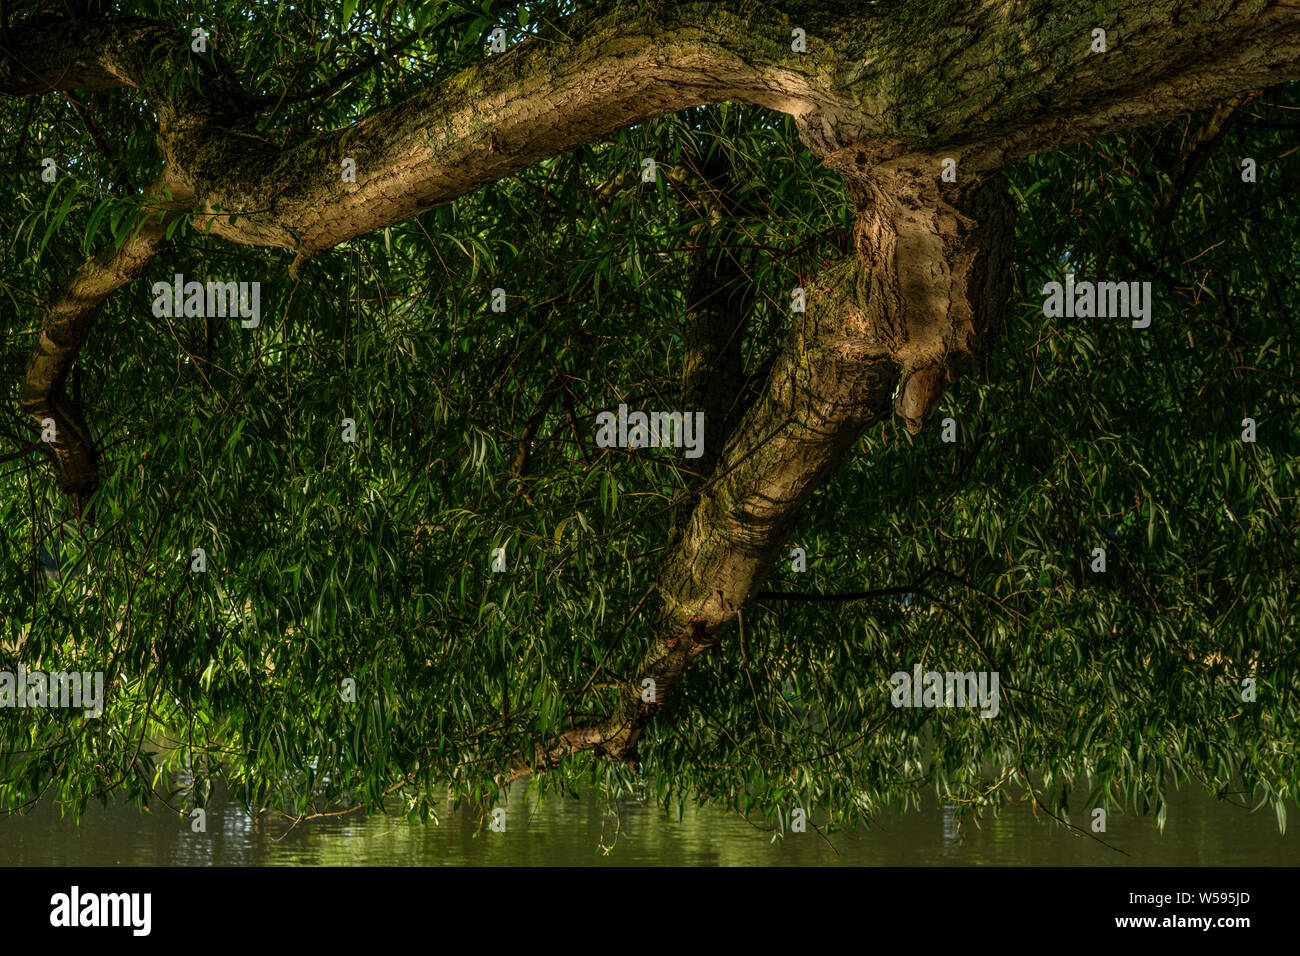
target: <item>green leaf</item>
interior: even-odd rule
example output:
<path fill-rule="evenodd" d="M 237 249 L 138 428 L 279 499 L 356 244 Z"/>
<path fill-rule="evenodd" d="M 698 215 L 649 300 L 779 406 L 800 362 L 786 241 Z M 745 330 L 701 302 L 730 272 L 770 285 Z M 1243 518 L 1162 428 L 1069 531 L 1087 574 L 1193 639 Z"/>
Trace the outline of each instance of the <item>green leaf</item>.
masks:
<path fill-rule="evenodd" d="M 88 256 L 96 246 L 96 238 L 100 224 L 104 216 L 116 201 L 113 197 L 106 197 L 96 204 L 89 219 L 82 243 L 82 254 Z"/>
<path fill-rule="evenodd" d="M 53 234 L 63 222 L 67 215 L 73 201 L 77 195 L 77 190 L 70 185 L 65 191 L 65 195 L 52 219 L 48 224 L 37 251 L 37 257 L 40 257 Z"/>

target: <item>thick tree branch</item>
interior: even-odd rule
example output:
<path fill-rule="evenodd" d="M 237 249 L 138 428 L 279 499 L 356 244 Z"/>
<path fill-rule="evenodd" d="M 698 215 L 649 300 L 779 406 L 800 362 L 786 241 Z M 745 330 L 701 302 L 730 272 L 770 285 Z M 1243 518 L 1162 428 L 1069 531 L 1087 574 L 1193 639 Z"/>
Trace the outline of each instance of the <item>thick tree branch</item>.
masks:
<path fill-rule="evenodd" d="M 193 197 L 166 171 L 145 192 L 146 203 L 121 246 L 109 246 L 81 266 L 50 300 L 18 394 L 21 408 L 39 422 L 53 421 L 55 438 L 48 444 L 56 462 L 60 487 L 71 496 L 75 512 L 80 515 L 99 481 L 99 460 L 95 444 L 78 405 L 65 394 L 65 381 L 106 297 L 140 276 L 166 240 L 167 225 L 187 208 Z"/>
<path fill-rule="evenodd" d="M 668 550 L 658 576 L 662 606 L 654 626 L 655 639 L 606 720 L 566 732 L 557 744 L 518 763 L 504 779 L 515 780 L 584 749 L 616 759 L 635 763 L 637 742 L 648 721 L 675 695 L 691 663 L 716 644 L 768 574 L 813 491 L 827 479 L 865 428 L 887 416 L 900 369 L 938 369 L 943 381 L 966 365 L 995 325 L 1006 294 L 1014 218 L 999 181 L 945 198 L 922 162 L 920 170 L 899 168 L 859 189 L 858 252 L 822 271 L 810 288 L 806 332 L 793 331 L 760 396 L 736 426 L 675 547 Z M 643 699 L 646 678 L 653 680 L 653 700 Z"/>
<path fill-rule="evenodd" d="M 1066 14 L 1046 0 L 1008 6 L 998 0 L 976 2 L 941 45 L 930 37 L 900 38 L 869 5 L 854 10 L 832 3 L 681 3 L 648 15 L 627 7 L 592 20 L 576 17 L 570 42 L 529 40 L 407 100 L 375 111 L 356 124 L 283 149 L 255 137 L 244 120 L 251 100 L 218 69 L 200 68 L 204 84 L 184 95 L 170 93 L 153 50 L 171 49 L 173 69 L 188 38 L 173 27 L 128 17 L 18 28 L 0 60 L 0 92 L 23 95 L 54 89 L 143 88 L 160 115 L 160 144 L 169 164 L 192 188 L 215 233 L 236 242 L 292 248 L 306 257 L 499 180 L 547 156 L 669 111 L 728 99 L 767 106 L 794 115 L 805 143 L 837 168 L 858 174 L 907 154 L 953 155 L 970 178 L 988 174 L 1020 156 L 1213 105 L 1224 98 L 1300 75 L 1300 9 L 1295 0 L 1212 0 L 1190 9 L 1170 1 L 1112 4 L 1108 13 Z M 810 53 L 792 54 L 788 40 L 794 24 L 810 28 Z M 1091 30 L 1109 25 L 1108 53 L 1091 52 Z M 357 161 L 357 182 L 344 184 L 338 171 L 345 157 Z"/>
<path fill-rule="evenodd" d="M 173 27 L 127 18 L 17 30 L 0 63 L 0 91 L 22 96 L 54 89 L 143 88 L 160 114 L 160 145 L 168 162 L 192 186 L 213 233 L 237 242 L 290 248 L 308 256 L 501 179 L 541 159 L 645 119 L 688 106 L 734 97 L 799 112 L 831 97 L 813 80 L 814 69 L 788 54 L 789 32 L 766 29 L 757 42 L 752 34 L 755 15 L 738 15 L 722 4 L 687 3 L 647 20 L 626 9 L 576 26 L 572 43 L 527 41 L 395 106 L 381 108 L 353 125 L 284 150 L 258 140 L 230 120 L 230 94 L 215 75 L 195 94 L 176 102 L 150 58 L 158 45 L 182 57 L 189 39 Z M 339 170 L 345 157 L 357 161 L 356 183 L 343 183 Z"/>

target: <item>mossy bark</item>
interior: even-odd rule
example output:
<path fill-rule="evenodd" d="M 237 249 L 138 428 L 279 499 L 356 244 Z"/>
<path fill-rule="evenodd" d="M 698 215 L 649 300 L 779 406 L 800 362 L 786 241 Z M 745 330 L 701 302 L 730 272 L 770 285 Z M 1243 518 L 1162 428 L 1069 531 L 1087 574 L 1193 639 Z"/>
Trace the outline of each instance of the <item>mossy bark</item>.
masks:
<path fill-rule="evenodd" d="M 140 212 L 121 246 L 107 247 L 82 265 L 49 300 L 19 391 L 19 405 L 39 423 L 53 422 L 55 436 L 46 445 L 54 459 L 60 488 L 68 495 L 74 514 L 87 519 L 86 505 L 99 484 L 100 459 L 89 426 L 78 403 L 66 394 L 65 382 L 105 300 L 117 290 L 138 278 L 165 242 L 167 226 L 193 201 L 183 185 L 165 174 L 144 192 L 150 203 Z M 172 198 L 163 199 L 165 190 Z"/>

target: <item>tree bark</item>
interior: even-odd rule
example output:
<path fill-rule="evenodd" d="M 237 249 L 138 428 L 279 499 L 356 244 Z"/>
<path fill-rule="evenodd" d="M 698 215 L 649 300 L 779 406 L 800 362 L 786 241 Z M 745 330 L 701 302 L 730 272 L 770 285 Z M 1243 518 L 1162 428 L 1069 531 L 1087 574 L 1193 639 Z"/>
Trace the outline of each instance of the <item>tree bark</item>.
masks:
<path fill-rule="evenodd" d="M 916 169 L 901 163 L 864 181 L 854 190 L 858 204 L 856 251 L 817 275 L 810 289 L 806 328 L 793 330 L 764 390 L 734 430 L 684 530 L 665 560 L 658 579 L 662 606 L 654 625 L 655 640 L 607 721 L 567 732 L 551 750 L 515 767 L 508 779 L 517 779 L 576 750 L 596 749 L 615 760 L 637 761 L 637 742 L 647 722 L 677 691 L 690 664 L 721 641 L 740 610 L 769 573 L 812 492 L 838 467 L 846 451 L 867 428 L 887 417 L 901 368 L 911 384 L 912 404 L 932 408 L 944 384 L 974 357 L 997 322 L 1006 296 L 1015 220 L 1000 179 L 944 196 L 924 160 Z M 654 700 L 645 700 L 646 678 L 653 680 Z"/>
<path fill-rule="evenodd" d="M 144 192 L 147 204 L 135 220 L 122 245 L 107 247 L 81 266 L 49 302 L 19 390 L 20 407 L 39 422 L 53 421 L 54 437 L 47 445 L 54 458 L 60 487 L 69 496 L 74 515 L 87 518 L 86 505 L 99 483 L 99 454 L 79 404 L 65 393 L 66 380 L 106 298 L 141 275 L 165 242 L 167 225 L 193 200 L 182 185 L 165 173 Z M 164 191 L 171 191 L 171 199 L 164 199 Z"/>
<path fill-rule="evenodd" d="M 938 31 L 907 29 L 921 3 L 848 7 L 838 0 L 733 1 L 673 4 L 648 15 L 629 7 L 594 18 L 577 13 L 565 27 L 572 39 L 524 42 L 398 104 L 379 108 L 357 123 L 287 147 L 270 143 L 253 132 L 250 99 L 226 73 L 190 57 L 187 34 L 171 26 L 138 18 L 95 18 L 18 27 L 0 57 L 0 94 L 29 95 L 54 90 L 140 88 L 159 114 L 159 148 L 172 171 L 196 193 L 199 224 L 234 242 L 287 248 L 307 257 L 487 185 L 548 156 L 637 122 L 690 106 L 734 99 L 792 114 L 807 146 L 834 166 L 862 175 L 884 161 L 923 154 L 955 157 L 966 178 L 989 174 L 1022 156 L 1210 106 L 1233 95 L 1300 75 L 1300 0 L 1206 0 L 1193 6 L 1179 0 L 1116 0 L 1073 13 L 1048 0 L 986 0 L 953 6 L 953 17 Z M 166 83 L 181 64 L 196 71 L 197 89 Z M 789 39 L 795 27 L 808 31 L 808 54 L 792 53 Z M 1108 28 L 1107 53 L 1092 53 L 1092 29 Z M 341 181 L 342 159 L 356 159 L 356 183 Z"/>

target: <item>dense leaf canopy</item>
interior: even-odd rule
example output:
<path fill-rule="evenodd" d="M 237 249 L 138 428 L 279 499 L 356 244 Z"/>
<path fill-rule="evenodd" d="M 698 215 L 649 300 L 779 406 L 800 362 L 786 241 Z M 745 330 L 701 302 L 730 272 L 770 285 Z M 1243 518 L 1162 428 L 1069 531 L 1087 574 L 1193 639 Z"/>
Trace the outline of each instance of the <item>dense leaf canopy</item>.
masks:
<path fill-rule="evenodd" d="M 553 156 L 471 194 L 338 246 L 290 272 L 291 252 L 227 243 L 184 216 L 144 276 L 107 300 L 70 378 L 104 459 L 90 518 L 76 521 L 17 393 L 50 294 L 91 254 L 124 238 L 159 167 L 155 115 L 142 95 L 92 91 L 0 100 L 0 282 L 5 400 L 0 411 L 0 669 L 104 671 L 108 690 L 103 717 L 39 708 L 0 710 L 0 806 L 19 810 L 48 793 L 76 808 L 114 793 L 180 806 L 170 772 L 189 766 L 198 803 L 221 777 L 247 806 L 301 814 L 356 805 L 435 813 L 448 791 L 488 809 L 516 756 L 604 713 L 645 655 L 674 503 L 695 466 L 677 450 L 597 448 L 595 416 L 604 409 L 681 409 L 688 307 L 717 296 L 736 317 L 748 393 L 801 325 L 790 292 L 852 247 L 853 211 L 845 182 L 805 148 L 786 114 L 732 102 L 677 111 Z M 947 391 L 929 427 L 912 436 L 897 417 L 872 426 L 807 506 L 771 578 L 639 740 L 639 765 L 579 752 L 529 783 L 714 801 L 781 822 L 794 805 L 841 824 L 936 791 L 973 810 L 1032 793 L 1051 811 L 1080 825 L 1091 805 L 1162 811 L 1163 795 L 1183 780 L 1284 817 L 1298 784 L 1297 521 L 1300 89 L 1292 84 L 1189 116 L 1019 161 L 1004 173 L 1018 213 L 1011 302 L 986 359 Z M 257 134 L 277 143 L 345 125 L 484 58 L 483 39 L 501 25 L 514 45 L 566 11 L 548 3 L 216 3 L 198 17 L 184 4 L 140 0 L 130 13 L 211 31 L 213 47 L 261 104 Z M 1153 283 L 1153 322 L 1144 331 L 1119 318 L 1045 318 L 1042 285 L 1065 277 Z M 892 707 L 890 675 L 924 669 L 1000 673 L 1001 712 Z M 151 286 L 185 280 L 260 282 L 261 326 L 220 318 L 155 317 Z M 1091 791 L 1086 808 L 1066 801 L 1076 779 Z M 781 597 L 879 592 L 821 603 Z M 957 442 L 941 441 L 942 418 L 954 420 Z M 205 549 L 207 571 L 191 571 L 193 549 Z M 1244 157 L 1256 160 L 1257 182 L 1243 182 Z"/>

